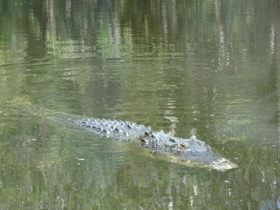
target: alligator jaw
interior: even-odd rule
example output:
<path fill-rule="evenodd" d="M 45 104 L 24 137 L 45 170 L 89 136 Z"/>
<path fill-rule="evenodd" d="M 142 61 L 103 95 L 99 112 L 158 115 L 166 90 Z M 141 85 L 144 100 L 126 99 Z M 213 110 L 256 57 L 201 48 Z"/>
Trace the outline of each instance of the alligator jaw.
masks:
<path fill-rule="evenodd" d="M 225 171 L 235 168 L 239 167 L 238 166 L 227 159 L 225 158 L 220 158 L 216 160 L 211 163 L 210 163 L 209 167 L 214 169 L 217 170 L 221 171 Z"/>

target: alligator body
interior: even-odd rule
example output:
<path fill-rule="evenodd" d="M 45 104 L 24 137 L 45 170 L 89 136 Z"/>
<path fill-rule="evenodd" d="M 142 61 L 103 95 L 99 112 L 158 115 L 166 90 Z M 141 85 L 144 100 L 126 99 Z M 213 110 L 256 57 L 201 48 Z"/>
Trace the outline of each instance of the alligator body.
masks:
<path fill-rule="evenodd" d="M 85 128 L 89 131 L 95 133 L 99 135 L 118 140 L 124 140 L 128 141 L 136 139 L 142 136 L 144 136 L 148 133 L 151 132 L 151 128 L 143 125 L 139 125 L 135 123 L 116 120 L 100 119 L 95 118 L 91 119 L 86 118 L 86 119 L 79 120 L 75 120 L 74 123 Z"/>
<path fill-rule="evenodd" d="M 235 168 L 238 166 L 225 158 L 221 157 L 215 153 L 209 145 L 193 136 L 189 139 L 184 139 L 172 136 L 161 131 L 151 133 L 152 129 L 148 127 L 134 123 L 115 120 L 99 119 L 95 118 L 91 119 L 87 119 L 75 120 L 73 124 L 83 127 L 87 130 L 96 134 L 118 140 L 123 140 L 128 141 L 136 139 L 140 139 L 142 146 L 149 148 L 154 152 L 161 153 L 167 155 L 172 158 L 175 162 L 180 162 L 184 161 L 190 164 L 187 165 L 197 165 L 222 171 L 225 171 L 229 169 Z"/>

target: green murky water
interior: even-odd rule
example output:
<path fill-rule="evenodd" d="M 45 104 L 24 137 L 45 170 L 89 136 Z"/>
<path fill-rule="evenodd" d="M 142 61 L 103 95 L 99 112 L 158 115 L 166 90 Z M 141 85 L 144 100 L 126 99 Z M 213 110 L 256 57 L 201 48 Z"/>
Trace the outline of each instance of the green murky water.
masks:
<path fill-rule="evenodd" d="M 279 94 L 280 35 L 279 14 L 280 5 L 278 1 L 249 0 L 241 1 L 153 0 L 136 1 L 130 0 L 35 1 L 31 0 L 19 1 L 0 0 L 0 209 L 280 209 Z M 191 130 L 196 130 L 196 135 L 214 148 L 223 156 L 238 164 L 238 168 L 226 172 L 212 171 L 202 168 L 188 167 L 149 157 L 137 143 L 120 142 L 93 135 L 67 125 L 63 119 L 70 116 L 112 118 L 130 121 L 150 126 L 155 130 L 163 130 L 183 138 L 189 138 Z"/>

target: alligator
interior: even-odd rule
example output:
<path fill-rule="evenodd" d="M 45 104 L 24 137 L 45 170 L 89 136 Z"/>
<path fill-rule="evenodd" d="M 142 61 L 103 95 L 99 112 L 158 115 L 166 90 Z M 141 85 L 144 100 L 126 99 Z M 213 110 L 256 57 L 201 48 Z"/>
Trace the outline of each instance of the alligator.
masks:
<path fill-rule="evenodd" d="M 166 159 L 156 154 L 161 154 L 165 157 L 167 156 L 166 160 L 189 166 L 196 166 L 219 170 L 220 171 L 225 171 L 233 168 L 237 168 L 238 166 L 227 159 L 220 156 L 208 145 L 205 142 L 198 139 L 193 135 L 188 139 L 184 139 L 176 137 L 168 133 L 164 133 L 163 131 L 157 132 L 153 132 L 151 127 L 138 124 L 131 122 L 116 120 L 92 118 L 87 118 L 81 119 L 81 116 L 76 116 L 39 107 L 32 104 L 29 97 L 24 96 L 16 98 L 11 101 L 5 101 L 6 106 L 9 109 L 18 110 L 25 113 L 25 115 L 32 115 L 41 116 L 42 118 L 51 120 L 61 125 L 61 121 L 67 121 L 66 125 L 69 123 L 73 125 L 87 130 L 101 136 L 123 141 L 130 141 L 138 139 L 143 147 L 148 148 L 148 152 L 152 151 L 154 155 L 151 155 L 161 159 Z"/>
<path fill-rule="evenodd" d="M 84 128 L 88 131 L 92 132 L 101 136 L 124 141 L 131 141 L 136 139 L 140 140 L 142 146 L 150 149 L 154 152 L 161 153 L 170 157 L 176 162 L 183 162 L 187 165 L 198 165 L 204 167 L 221 171 L 225 171 L 236 167 L 238 166 L 225 158 L 221 157 L 213 151 L 213 149 L 203 141 L 198 139 L 193 135 L 188 139 L 184 139 L 172 136 L 171 134 L 165 133 L 163 131 L 157 132 L 152 132 L 151 127 L 148 127 L 131 122 L 126 122 L 118 120 L 100 119 L 94 118 L 90 119 L 85 117 L 84 119 L 74 120 L 74 124 Z"/>

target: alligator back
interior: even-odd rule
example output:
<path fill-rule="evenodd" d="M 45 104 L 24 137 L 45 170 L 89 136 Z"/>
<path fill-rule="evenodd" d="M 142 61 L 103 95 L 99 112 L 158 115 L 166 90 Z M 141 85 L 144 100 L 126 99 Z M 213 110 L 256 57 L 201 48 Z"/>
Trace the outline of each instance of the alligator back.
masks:
<path fill-rule="evenodd" d="M 100 119 L 94 118 L 88 119 L 90 118 L 83 118 L 85 119 L 78 120 L 74 120 L 74 123 L 79 126 L 86 128 L 89 131 L 95 133 L 99 135 L 118 140 L 127 140 L 125 141 L 133 140 L 146 135 L 150 132 L 151 132 L 151 127 L 146 127 L 146 126 L 126 121 L 126 122 L 118 120 Z"/>

